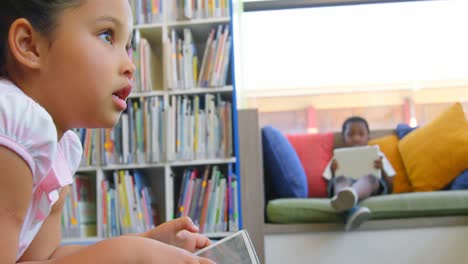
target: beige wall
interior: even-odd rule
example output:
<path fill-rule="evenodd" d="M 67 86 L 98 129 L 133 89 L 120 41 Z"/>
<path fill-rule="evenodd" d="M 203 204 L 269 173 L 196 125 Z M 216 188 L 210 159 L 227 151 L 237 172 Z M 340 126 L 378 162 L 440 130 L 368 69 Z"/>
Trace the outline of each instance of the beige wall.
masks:
<path fill-rule="evenodd" d="M 395 128 L 397 124 L 405 122 L 408 114 L 404 109 L 405 100 L 411 99 L 414 104 L 414 113 L 419 125 L 427 124 L 449 106 L 455 102 L 462 102 L 465 108 L 465 112 L 468 113 L 468 88 L 459 87 L 442 88 L 436 88 L 411 91 L 407 90 L 346 93 L 335 94 L 269 97 L 251 98 L 248 102 L 250 107 L 259 109 L 261 126 L 271 125 L 287 133 L 306 133 L 308 126 L 308 107 L 315 107 L 316 126 L 320 132 L 340 131 L 342 122 L 348 117 L 354 115 L 363 116 L 368 120 L 372 130 L 379 129 L 390 129 Z"/>
<path fill-rule="evenodd" d="M 264 112 L 290 111 L 294 110 L 303 109 L 313 105 L 317 109 L 329 109 L 352 108 L 380 106 L 402 105 L 406 98 L 412 98 L 416 104 L 434 104 L 454 102 L 459 101 L 464 102 L 468 102 L 468 85 L 462 87 L 436 88 L 417 90 L 406 90 L 384 91 L 346 93 L 336 93 L 316 95 L 306 95 L 308 94 L 297 95 L 287 94 L 287 92 L 280 96 L 256 96 L 252 93 L 246 100 L 249 108 L 257 108 Z"/>

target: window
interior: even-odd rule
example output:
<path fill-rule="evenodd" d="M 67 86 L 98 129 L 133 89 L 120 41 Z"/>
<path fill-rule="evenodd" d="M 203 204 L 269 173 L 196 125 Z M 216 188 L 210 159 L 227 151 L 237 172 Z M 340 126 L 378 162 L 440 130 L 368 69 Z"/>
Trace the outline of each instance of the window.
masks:
<path fill-rule="evenodd" d="M 464 13 L 468 8 L 468 1 L 419 1 L 409 2 L 322 7 L 242 13 L 241 43 L 242 71 L 241 99 L 246 106 L 260 108 L 262 125 L 270 124 L 288 133 L 339 131 L 343 120 L 350 115 L 360 115 L 368 119 L 372 129 L 382 129 L 395 128 L 397 124 L 402 122 L 414 125 L 424 125 L 449 105 L 460 100 L 468 110 L 468 36 L 466 28 L 468 17 Z"/>

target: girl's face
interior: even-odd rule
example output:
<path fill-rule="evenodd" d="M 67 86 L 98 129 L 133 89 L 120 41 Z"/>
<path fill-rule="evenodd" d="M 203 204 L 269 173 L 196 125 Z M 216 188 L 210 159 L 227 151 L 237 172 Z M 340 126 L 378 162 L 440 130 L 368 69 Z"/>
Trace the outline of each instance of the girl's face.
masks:
<path fill-rule="evenodd" d="M 369 138 L 369 134 L 367 129 L 364 123 L 360 122 L 351 122 L 345 127 L 344 136 L 344 143 L 346 147 L 363 146 L 367 145 L 368 143 Z"/>
<path fill-rule="evenodd" d="M 64 11 L 58 19 L 57 27 L 53 33 L 48 50 L 41 59 L 43 63 L 40 70 L 41 92 L 41 101 L 52 116 L 57 126 L 64 130 L 76 127 L 111 127 L 117 122 L 120 114 L 126 107 L 125 100 L 131 89 L 131 82 L 135 69 L 129 54 L 133 20 L 128 0 L 94 0 L 84 1 L 80 7 Z"/>

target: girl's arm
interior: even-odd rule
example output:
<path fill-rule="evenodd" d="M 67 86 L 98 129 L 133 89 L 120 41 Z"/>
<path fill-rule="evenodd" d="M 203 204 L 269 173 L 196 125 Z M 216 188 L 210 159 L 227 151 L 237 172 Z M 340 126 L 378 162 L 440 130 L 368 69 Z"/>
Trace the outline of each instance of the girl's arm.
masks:
<path fill-rule="evenodd" d="M 104 240 L 95 244 L 85 247 L 69 255 L 46 261 L 40 261 L 18 262 L 24 264 L 77 264 L 90 263 L 137 264 L 141 263 L 158 264 L 164 264 L 168 263 L 181 264 L 187 263 L 194 264 L 212 264 L 213 262 L 196 256 L 187 251 L 163 243 L 155 240 L 134 236 L 121 236 L 115 238 Z"/>
<path fill-rule="evenodd" d="M 50 214 L 43 224 L 41 229 L 28 249 L 23 255 L 21 260 L 56 259 L 72 254 L 83 249 L 89 245 L 72 245 L 60 246 L 61 240 L 60 220 L 63 209 L 64 202 L 69 189 L 68 187 L 64 187 L 60 193 L 59 199 L 52 208 Z M 210 244 L 210 240 L 205 236 L 198 234 L 198 229 L 189 218 L 185 217 L 170 221 L 146 232 L 141 234 L 129 234 L 125 236 L 138 236 L 157 240 L 161 242 L 175 246 L 193 252 Z"/>
<path fill-rule="evenodd" d="M 1 251 L 0 258 L 0 263 L 7 263 L 5 264 L 15 263 L 17 250 L 19 243 L 19 236 L 21 229 L 32 195 L 32 174 L 27 164 L 17 155 L 9 149 L 0 146 L 0 233 L 2 236 L 0 240 L 0 247 Z"/>
<path fill-rule="evenodd" d="M 174 247 L 152 239 L 133 236 L 124 236 L 106 240 L 81 248 L 73 253 L 63 254 L 59 251 L 53 253 L 57 247 L 56 236 L 56 230 L 60 230 L 60 222 L 57 221 L 58 229 L 51 229 L 50 238 L 44 235 L 37 240 L 35 249 L 28 248 L 29 255 L 24 255 L 18 263 L 41 264 L 109 263 L 117 264 L 124 263 L 134 264 L 143 263 L 157 264 L 170 263 L 195 263 L 206 264 L 214 262 L 198 257 L 185 250 Z M 15 153 L 4 147 L 0 147 L 0 232 L 2 236 L 0 243 L 1 252 L 0 257 L 0 264 L 16 264 L 16 256 L 19 244 L 19 236 L 32 195 L 32 174 L 27 164 Z M 50 226 L 55 226 L 53 216 L 50 221 L 44 222 L 40 232 L 47 235 Z M 54 209 L 54 215 L 60 217 L 61 207 L 57 206 L 60 210 Z M 40 248 L 41 242 L 44 248 Z"/>
<path fill-rule="evenodd" d="M 67 186 L 60 191 L 59 198 L 56 203 L 52 206 L 50 214 L 43 223 L 40 230 L 19 261 L 36 260 L 45 260 L 50 259 L 53 257 L 67 255 L 79 249 L 83 249 L 83 246 L 68 246 L 60 247 L 61 241 L 61 215 L 66 198 L 70 188 Z"/>

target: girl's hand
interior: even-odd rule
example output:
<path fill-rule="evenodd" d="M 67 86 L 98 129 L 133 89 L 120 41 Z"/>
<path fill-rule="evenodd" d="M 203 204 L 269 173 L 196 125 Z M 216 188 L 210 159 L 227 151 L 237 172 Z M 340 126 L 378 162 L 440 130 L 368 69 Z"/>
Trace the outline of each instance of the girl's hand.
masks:
<path fill-rule="evenodd" d="M 137 243 L 130 243 L 135 249 L 135 255 L 139 257 L 136 263 L 165 264 L 167 263 L 176 264 L 216 264 L 212 260 L 205 258 L 200 257 L 193 254 L 185 250 L 156 240 L 145 238 L 139 237 Z"/>
<path fill-rule="evenodd" d="M 183 249 L 172 246 L 166 244 L 162 244 L 166 247 L 158 252 L 152 252 L 157 254 L 154 259 L 159 260 L 155 263 L 164 263 L 185 264 L 215 264 L 215 262 L 209 259 L 197 256 Z M 156 242 L 158 241 L 153 241 Z M 154 262 L 149 262 L 152 263 Z"/>
<path fill-rule="evenodd" d="M 378 158 L 380 159 L 374 161 L 374 168 L 376 169 L 380 169 L 378 170 L 382 169 L 383 165 L 382 164 L 382 157 Z"/>
<path fill-rule="evenodd" d="M 207 246 L 211 244 L 211 241 L 206 237 L 198 233 L 199 229 L 192 221 L 189 217 L 182 217 L 162 224 L 157 227 L 146 232 L 141 235 L 145 237 L 160 241 L 164 243 L 178 247 L 186 250 L 190 252 L 194 252 Z"/>

